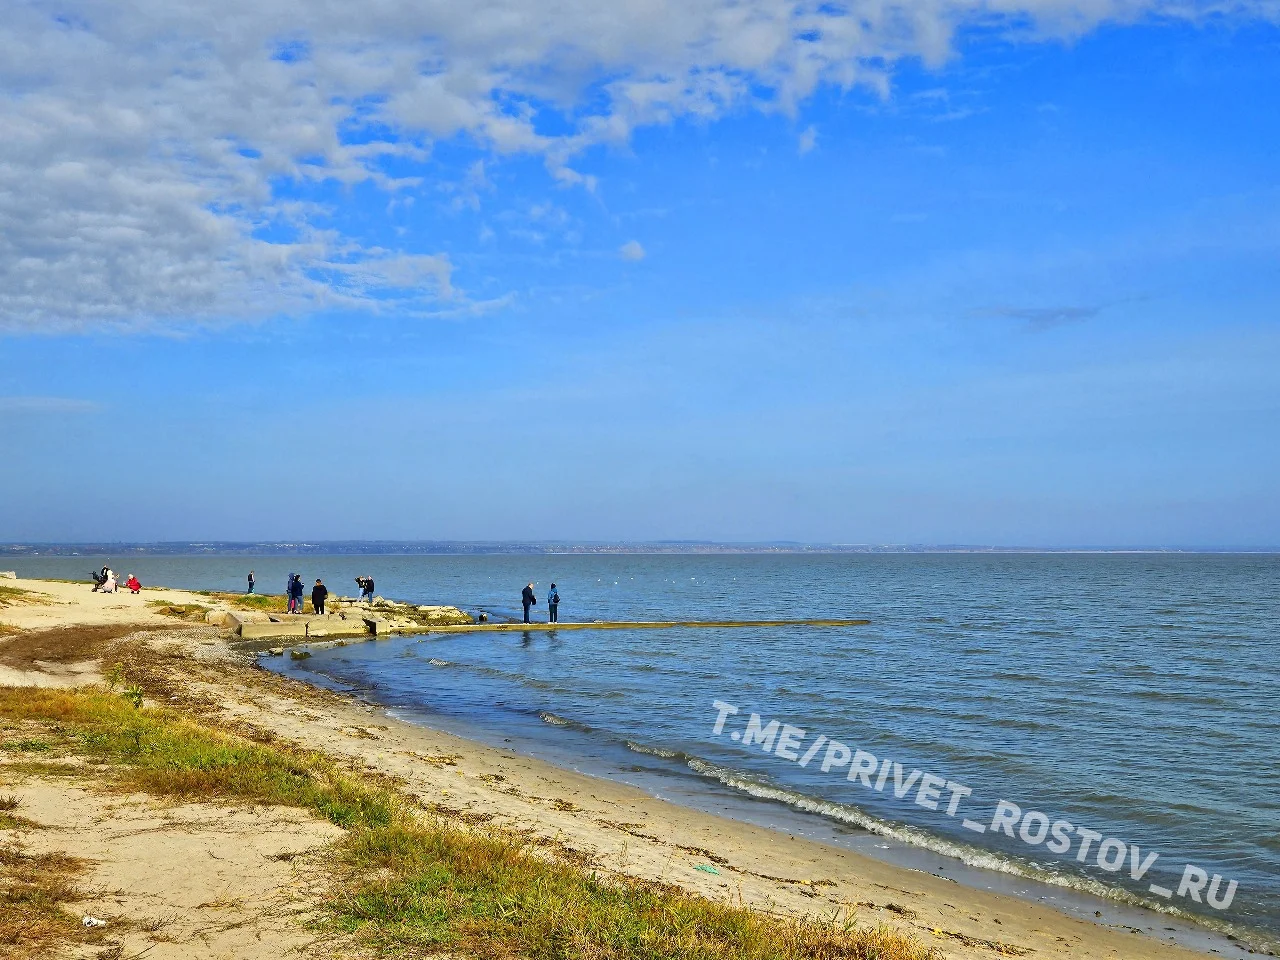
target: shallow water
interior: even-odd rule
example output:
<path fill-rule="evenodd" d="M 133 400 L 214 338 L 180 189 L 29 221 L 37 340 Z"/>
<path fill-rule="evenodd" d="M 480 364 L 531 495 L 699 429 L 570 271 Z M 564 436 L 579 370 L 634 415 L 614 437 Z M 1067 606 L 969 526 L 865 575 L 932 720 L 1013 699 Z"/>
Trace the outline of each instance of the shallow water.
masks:
<path fill-rule="evenodd" d="M 988 869 L 1132 902 L 1189 912 L 1211 923 L 1280 939 L 1280 557 L 1264 555 L 913 555 L 147 558 L 115 562 L 150 583 L 236 589 L 252 564 L 261 588 L 279 591 L 291 569 L 343 593 L 356 573 L 372 573 L 382 595 L 488 611 L 496 618 L 518 618 L 519 587 L 532 578 L 541 597 L 553 577 L 560 587 L 562 620 L 866 617 L 867 627 L 460 634 L 318 649 L 310 659 L 276 666 L 346 685 L 401 711 L 449 722 L 494 740 L 512 739 L 566 762 L 590 762 L 692 794 L 756 796 L 834 825 L 862 827 L 898 843 Z M 1079 833 L 1061 856 L 1016 834 L 965 829 L 964 820 L 989 827 L 999 801 L 1099 833 L 1081 862 Z M 803 767 L 775 734 L 772 752 L 739 741 L 750 713 L 801 729 L 795 756 L 827 737 Z M 848 780 L 846 765 L 820 769 L 832 739 L 876 756 L 867 784 Z M 1221 904 L 1233 879 L 1238 885 L 1224 910 L 1177 893 L 1187 863 L 1221 879 L 1212 891 Z M 95 558 L 14 561 L 21 575 L 74 576 L 95 566 Z M 950 788 L 919 793 L 926 773 L 971 790 L 947 816 Z M 739 708 L 716 735 L 717 699 Z M 1039 816 L 1017 824 L 1032 841 L 1041 833 Z M 1158 857 L 1134 880 L 1152 852 Z"/>

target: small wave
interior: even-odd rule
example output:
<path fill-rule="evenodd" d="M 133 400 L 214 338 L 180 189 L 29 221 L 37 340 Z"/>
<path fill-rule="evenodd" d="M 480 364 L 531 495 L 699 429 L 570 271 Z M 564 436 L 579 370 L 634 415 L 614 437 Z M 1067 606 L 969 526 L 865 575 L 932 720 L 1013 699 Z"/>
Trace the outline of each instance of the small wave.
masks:
<path fill-rule="evenodd" d="M 1189 704 L 1196 704 L 1208 706 L 1224 706 L 1229 704 L 1223 698 L 1207 695 L 1171 691 L 1149 690 L 1137 690 L 1126 694 L 1136 699 L 1145 700 L 1166 701 Z"/>
<path fill-rule="evenodd" d="M 427 662 L 431 665 L 441 667 L 452 665 L 450 661 L 434 658 L 430 658 Z"/>
<path fill-rule="evenodd" d="M 782 803 L 798 811 L 815 814 L 858 827 L 872 833 L 958 860 L 968 866 L 1008 874 L 1181 918 L 1221 932 L 1236 932 L 1231 925 L 1163 903 L 1153 901 L 1122 888 L 1108 886 L 1086 876 L 1062 873 L 1042 865 L 1025 863 L 1006 855 L 953 841 L 911 826 L 885 820 L 870 814 L 855 806 L 822 799 L 777 786 L 767 781 L 697 758 L 689 758 L 688 765 L 693 771 L 753 797 Z"/>
<path fill-rule="evenodd" d="M 671 750 L 639 743 L 626 739 L 625 746 L 630 750 L 639 754 L 657 757 L 663 759 L 691 762 L 697 759 L 688 754 L 680 751 Z"/>
<path fill-rule="evenodd" d="M 537 715 L 542 721 L 550 725 L 576 730 L 582 732 L 592 732 L 593 728 L 587 725 L 568 719 L 547 711 L 540 711 Z"/>

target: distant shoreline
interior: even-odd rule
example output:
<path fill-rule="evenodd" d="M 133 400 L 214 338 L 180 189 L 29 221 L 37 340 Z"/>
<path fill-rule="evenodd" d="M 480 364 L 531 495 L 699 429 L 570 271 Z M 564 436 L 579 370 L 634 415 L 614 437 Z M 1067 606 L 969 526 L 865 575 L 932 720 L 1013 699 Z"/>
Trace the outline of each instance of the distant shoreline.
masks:
<path fill-rule="evenodd" d="M 223 541 L 125 542 L 61 543 L 12 542 L 0 544 L 0 557 L 145 556 L 278 556 L 301 555 L 436 556 L 545 555 L 943 555 L 1070 555 L 1074 554 L 1161 555 L 1280 555 L 1280 546 L 1260 547 L 1095 546 L 1083 545 L 1066 547 L 975 545 L 903 545 L 768 543 L 725 543 L 692 541 L 598 542 L 514 541 Z"/>

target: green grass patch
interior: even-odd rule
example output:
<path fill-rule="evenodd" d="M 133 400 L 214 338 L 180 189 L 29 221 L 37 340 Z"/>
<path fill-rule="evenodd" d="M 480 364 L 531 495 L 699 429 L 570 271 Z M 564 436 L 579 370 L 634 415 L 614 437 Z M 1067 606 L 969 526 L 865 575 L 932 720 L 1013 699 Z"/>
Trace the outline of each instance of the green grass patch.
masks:
<path fill-rule="evenodd" d="M 399 803 L 391 794 L 365 784 L 339 771 L 333 763 L 321 755 L 275 749 L 204 727 L 158 708 L 136 708 L 124 697 L 106 692 L 45 690 L 34 688 L 0 688 L 0 714 L 16 720 L 47 721 L 58 724 L 67 740 L 67 748 L 84 758 L 120 766 L 117 777 L 122 786 L 160 795 L 191 799 L 223 798 L 309 808 L 342 827 L 382 826 L 392 821 Z"/>
<path fill-rule="evenodd" d="M 46 594 L 21 588 L 5 586 L 0 586 L 0 608 L 16 605 L 27 604 L 37 604 L 52 599 Z"/>
<path fill-rule="evenodd" d="M 70 753 L 105 764 L 123 787 L 176 798 L 242 800 L 307 808 L 348 830 L 340 845 L 324 923 L 353 936 L 383 956 L 404 957 L 443 952 L 486 960 L 897 960 L 930 960 L 937 955 L 913 938 L 885 927 L 859 928 L 849 918 L 791 919 L 716 902 L 672 886 L 601 875 L 536 848 L 529 840 L 499 831 L 477 832 L 439 818 L 424 819 L 412 813 L 408 802 L 393 791 L 345 772 L 322 755 L 265 745 L 209 728 L 162 708 L 138 708 L 112 692 L 0 688 L 0 716 L 19 723 L 41 722 L 58 731 L 54 743 Z"/>
<path fill-rule="evenodd" d="M 355 880 L 334 905 L 341 928 L 392 952 L 441 951 L 482 958 L 520 957 L 529 960 L 652 960 L 926 960 L 937 955 L 914 939 L 888 928 L 861 928 L 844 919 L 789 919 L 716 902 L 675 887 L 625 878 L 603 877 L 570 863 L 533 853 L 525 841 L 502 833 L 474 834 L 443 824 L 399 822 L 349 835 L 342 844 L 344 860 Z"/>
<path fill-rule="evenodd" d="M 11 795 L 0 795 L 0 830 L 33 829 L 41 829 L 40 825 L 33 821 L 14 812 L 21 805 L 18 797 Z"/>
<path fill-rule="evenodd" d="M 234 609 L 268 612 L 279 612 L 287 609 L 287 601 L 284 595 L 236 593 L 212 591 L 194 591 L 201 595 L 210 597 Z"/>

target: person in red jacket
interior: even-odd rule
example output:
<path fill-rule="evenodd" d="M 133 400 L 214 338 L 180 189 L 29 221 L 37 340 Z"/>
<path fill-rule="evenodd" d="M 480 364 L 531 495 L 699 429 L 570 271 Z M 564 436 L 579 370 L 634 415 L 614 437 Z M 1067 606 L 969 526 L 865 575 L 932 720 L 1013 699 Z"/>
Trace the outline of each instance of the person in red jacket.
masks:
<path fill-rule="evenodd" d="M 126 582 L 125 586 L 135 595 L 139 593 L 142 585 L 135 575 L 130 574 Z"/>

